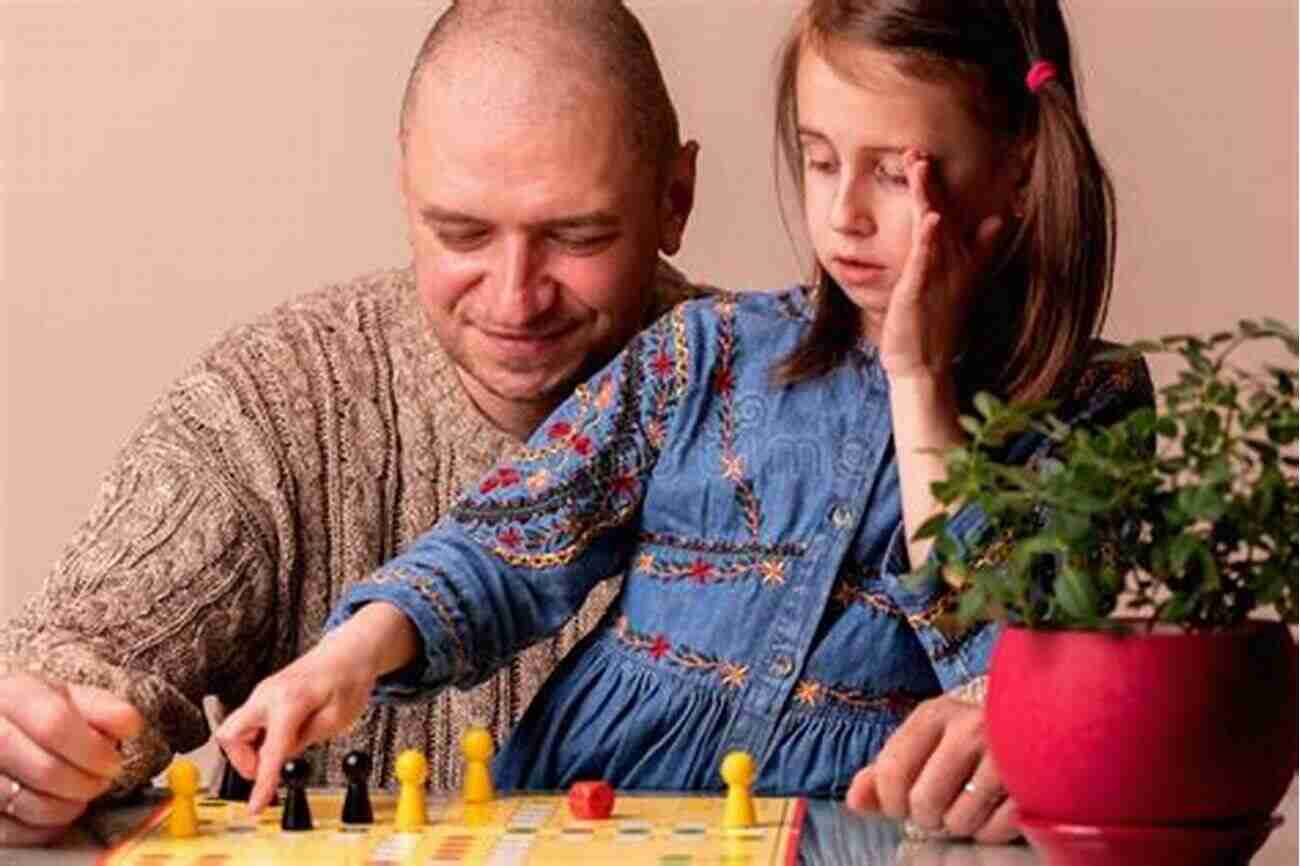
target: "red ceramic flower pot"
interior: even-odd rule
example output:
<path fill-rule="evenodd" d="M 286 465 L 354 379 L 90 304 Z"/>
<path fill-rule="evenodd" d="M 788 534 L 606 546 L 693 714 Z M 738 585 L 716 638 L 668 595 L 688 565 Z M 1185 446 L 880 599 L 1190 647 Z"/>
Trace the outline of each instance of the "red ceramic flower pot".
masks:
<path fill-rule="evenodd" d="M 988 744 L 1004 783 L 1023 815 L 1075 825 L 1158 825 L 1266 820 L 1283 796 L 1297 768 L 1297 646 L 1283 624 L 1253 621 L 1230 631 L 1199 633 L 1163 630 L 1148 634 L 1143 623 L 1129 620 L 1130 633 L 1120 636 L 1086 631 L 1046 631 L 1009 627 L 999 638 L 993 654 L 986 713 Z"/>

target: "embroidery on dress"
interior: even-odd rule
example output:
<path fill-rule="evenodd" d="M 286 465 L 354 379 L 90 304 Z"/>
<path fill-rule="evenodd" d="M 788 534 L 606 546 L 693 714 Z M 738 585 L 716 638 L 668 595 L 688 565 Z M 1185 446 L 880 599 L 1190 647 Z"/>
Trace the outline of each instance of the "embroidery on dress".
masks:
<path fill-rule="evenodd" d="M 762 520 L 761 508 L 752 479 L 747 477 L 743 457 L 735 450 L 736 419 L 734 395 L 735 391 L 734 362 L 736 346 L 735 319 L 736 296 L 729 294 L 720 297 L 715 306 L 719 316 L 719 362 L 712 379 L 713 390 L 720 396 L 718 404 L 721 446 L 721 475 L 733 484 L 735 497 L 743 515 L 750 539 L 755 541 L 761 536 Z"/>
<path fill-rule="evenodd" d="M 813 708 L 829 704 L 861 710 L 886 712 L 898 716 L 905 716 L 920 703 L 923 697 L 907 692 L 894 692 L 872 695 L 861 689 L 823 683 L 812 679 L 801 679 L 795 688 L 794 701 L 799 706 Z"/>
<path fill-rule="evenodd" d="M 945 646 L 954 641 L 965 640 L 979 629 L 964 629 L 955 617 L 959 603 L 959 590 L 946 584 L 919 610 L 909 613 L 884 591 L 871 586 L 880 579 L 880 570 L 870 567 L 854 566 L 841 573 L 831 593 L 830 606 L 833 610 L 845 610 L 856 605 L 863 605 L 905 622 L 914 629 L 927 628 L 933 630 Z"/>
<path fill-rule="evenodd" d="M 553 421 L 545 430 L 546 445 L 527 450 L 511 463 L 500 466 L 480 483 L 477 496 L 466 496 L 450 512 L 471 537 L 512 566 L 541 569 L 567 565 L 580 555 L 601 532 L 628 523 L 641 505 L 644 472 L 657 458 L 664 423 L 687 386 L 685 322 L 679 307 L 671 315 L 631 341 L 616 375 L 605 375 L 592 389 L 582 385 L 575 393 L 573 417 Z M 646 404 L 652 408 L 648 423 L 638 415 Z M 638 433 L 644 427 L 660 431 L 642 438 Z"/>
<path fill-rule="evenodd" d="M 802 542 L 784 542 L 772 544 L 747 542 L 735 542 L 721 539 L 689 538 L 669 533 L 643 532 L 638 536 L 641 543 L 695 552 L 723 555 L 747 555 L 758 557 L 796 558 L 805 555 L 807 551 L 807 545 Z"/>
<path fill-rule="evenodd" d="M 686 561 L 643 551 L 634 561 L 634 570 L 651 578 L 662 582 L 689 581 L 701 586 L 709 584 L 756 579 L 766 586 L 780 586 L 786 582 L 786 560 L 778 558 L 757 559 L 749 558 L 723 563 L 716 563 L 699 556 Z"/>
<path fill-rule="evenodd" d="M 414 590 L 428 605 L 446 632 L 452 650 L 453 680 L 470 671 L 469 655 L 455 621 L 452 609 L 434 583 L 435 577 L 447 580 L 448 576 L 443 570 L 435 566 L 427 566 L 428 574 L 421 574 L 404 567 L 389 566 L 372 573 L 363 583 L 378 585 L 404 584 Z"/>
<path fill-rule="evenodd" d="M 621 616 L 614 625 L 613 633 L 627 647 L 650 655 L 655 661 L 664 662 L 686 669 L 713 673 L 725 688 L 740 689 L 746 684 L 750 671 L 749 665 L 724 660 L 680 646 L 675 646 L 662 634 L 649 635 L 635 631 L 630 627 L 626 616 Z"/>

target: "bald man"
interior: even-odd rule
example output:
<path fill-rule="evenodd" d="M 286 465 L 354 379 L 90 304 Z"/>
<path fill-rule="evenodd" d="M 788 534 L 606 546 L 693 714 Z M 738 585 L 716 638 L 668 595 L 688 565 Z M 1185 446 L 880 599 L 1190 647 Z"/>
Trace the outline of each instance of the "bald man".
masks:
<path fill-rule="evenodd" d="M 201 705 L 207 695 L 238 706 L 255 684 L 313 646 L 343 585 L 366 575 L 438 520 L 462 488 L 512 453 L 561 400 L 658 313 L 694 290 L 659 258 L 677 252 L 692 205 L 697 147 L 679 139 L 676 117 L 645 31 L 617 0 L 521 0 L 462 3 L 439 17 L 415 61 L 401 107 L 399 183 L 408 224 L 412 263 L 302 296 L 228 335 L 160 398 L 111 468 L 90 515 L 39 592 L 0 637 L 0 845 L 35 845 L 54 839 L 96 799 L 146 783 L 177 753 L 199 747 L 210 735 Z M 312 757 L 317 781 L 339 782 L 342 754 L 358 748 L 373 754 L 373 781 L 391 778 L 395 754 L 414 747 L 430 756 L 432 784 L 445 790 L 458 784 L 457 742 L 467 721 L 486 722 L 501 740 L 554 664 L 596 620 L 615 592 L 610 580 L 564 630 L 473 689 L 409 707 L 375 707 L 344 737 Z"/>

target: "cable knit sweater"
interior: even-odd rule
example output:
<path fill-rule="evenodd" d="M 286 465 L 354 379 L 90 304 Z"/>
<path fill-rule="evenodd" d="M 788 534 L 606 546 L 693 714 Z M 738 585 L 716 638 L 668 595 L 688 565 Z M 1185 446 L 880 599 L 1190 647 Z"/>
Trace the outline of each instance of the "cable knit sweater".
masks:
<path fill-rule="evenodd" d="M 361 579 L 441 518 L 463 488 L 522 445 L 486 420 L 464 394 L 450 361 L 433 337 L 415 295 L 412 273 L 404 269 L 373 274 L 301 297 L 226 335 L 155 404 L 107 473 L 94 508 L 38 593 L 0 635 L 0 669 L 27 670 L 67 681 L 102 686 L 130 700 L 148 720 L 145 734 L 125 744 L 126 768 L 118 792 L 143 783 L 164 768 L 173 753 L 197 748 L 210 736 L 201 701 L 213 693 L 229 708 L 239 705 L 259 681 L 315 645 L 329 612 L 349 582 Z M 347 734 L 311 755 L 317 781 L 341 782 L 340 759 L 351 748 L 372 753 L 374 785 L 390 781 L 396 754 L 409 747 L 429 755 L 431 786 L 448 790 L 460 784 L 460 734 L 469 721 L 485 723 L 500 743 L 556 663 L 597 620 L 617 590 L 617 580 L 607 580 L 556 637 L 536 645 L 470 692 L 445 691 L 429 703 L 406 707 L 372 706 Z M 659 270 L 657 312 L 697 292 L 665 263 Z"/>

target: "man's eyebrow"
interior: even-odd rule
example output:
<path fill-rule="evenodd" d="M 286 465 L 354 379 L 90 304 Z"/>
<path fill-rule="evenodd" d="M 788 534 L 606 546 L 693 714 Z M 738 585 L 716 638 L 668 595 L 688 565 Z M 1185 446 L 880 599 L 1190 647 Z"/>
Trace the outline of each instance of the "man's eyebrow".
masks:
<path fill-rule="evenodd" d="M 614 228 L 622 223 L 618 214 L 611 211 L 598 210 L 592 212 L 542 221 L 530 227 L 551 230 L 568 230 L 590 228 Z M 421 218 L 427 222 L 449 224 L 486 224 L 490 221 L 474 215 L 433 205 L 428 205 L 420 209 Z"/>
<path fill-rule="evenodd" d="M 591 228 L 613 228 L 618 226 L 621 221 L 619 215 L 609 211 L 599 210 L 593 212 L 543 221 L 538 224 L 538 228 L 565 230 Z"/>
<path fill-rule="evenodd" d="M 420 217 L 427 222 L 454 223 L 474 223 L 479 224 L 487 222 L 478 217 L 465 213 L 447 209 L 434 205 L 427 205 L 420 209 Z"/>

